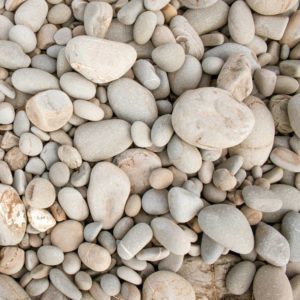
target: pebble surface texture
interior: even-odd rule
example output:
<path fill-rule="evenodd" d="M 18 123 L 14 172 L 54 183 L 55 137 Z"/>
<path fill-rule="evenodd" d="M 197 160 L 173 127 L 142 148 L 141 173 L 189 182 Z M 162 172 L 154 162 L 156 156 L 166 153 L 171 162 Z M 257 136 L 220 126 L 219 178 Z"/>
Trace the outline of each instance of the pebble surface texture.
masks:
<path fill-rule="evenodd" d="M 300 0 L 64 0 L 0 0 L 0 300 L 265 300 L 300 300 L 300 29 Z"/>

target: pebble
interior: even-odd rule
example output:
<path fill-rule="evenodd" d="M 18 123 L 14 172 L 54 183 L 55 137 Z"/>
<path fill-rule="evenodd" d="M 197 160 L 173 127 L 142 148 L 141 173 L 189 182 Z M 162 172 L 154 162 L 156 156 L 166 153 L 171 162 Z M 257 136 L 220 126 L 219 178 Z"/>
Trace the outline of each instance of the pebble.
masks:
<path fill-rule="evenodd" d="M 29 53 L 34 50 L 37 44 L 37 40 L 35 35 L 33 31 L 28 27 L 24 25 L 16 25 L 11 27 L 8 33 L 8 39 L 20 45 L 25 53 Z"/>
<path fill-rule="evenodd" d="M 73 220 L 67 220 L 62 222 L 61 222 L 56 225 L 51 232 L 50 236 L 52 245 L 56 246 L 62 250 L 64 252 L 70 252 L 76 250 L 82 242 L 83 240 L 83 227 L 81 223 L 77 221 Z M 68 239 L 66 239 L 66 236 L 68 236 Z"/>
<path fill-rule="evenodd" d="M 259 223 L 259 224 L 256 230 L 255 237 L 255 249 L 258 254 L 265 260 L 269 263 L 275 266 L 284 266 L 288 263 L 290 256 L 290 249 L 288 241 L 286 240 L 284 236 L 271 226 L 264 223 Z"/>
<path fill-rule="evenodd" d="M 289 211 L 284 217 L 282 221 L 281 230 L 282 233 L 285 237 L 289 243 L 290 249 L 290 256 L 289 260 L 293 262 L 299 262 L 300 260 L 299 251 L 298 253 L 300 238 L 299 231 L 300 221 L 300 217 L 299 213 L 293 211 Z"/>
<path fill-rule="evenodd" d="M 280 198 L 273 192 L 272 191 L 262 187 L 256 186 L 250 186 L 243 188 L 242 192 L 243 198 L 247 206 L 253 209 L 263 212 L 269 212 L 278 211 L 282 206 L 282 202 Z"/>
<path fill-rule="evenodd" d="M 142 121 L 149 126 L 153 124 L 153 123 L 157 117 L 157 107 L 155 103 L 155 100 L 151 92 L 135 81 L 131 79 L 127 78 L 122 78 L 114 82 L 109 85 L 107 94 L 109 102 L 113 111 L 119 118 L 127 121 L 132 123 L 136 121 Z"/>
<path fill-rule="evenodd" d="M 30 296 L 34 297 L 39 296 L 45 292 L 48 289 L 49 285 L 49 280 L 44 278 L 40 279 L 37 279 L 31 280 L 27 286 L 26 287 L 26 291 Z"/>
<path fill-rule="evenodd" d="M 86 202 L 82 196 L 79 191 L 74 188 L 70 187 L 63 187 L 65 188 L 60 189 L 57 196 L 58 197 L 58 201 L 64 211 L 68 217 L 69 218 L 73 220 L 80 221 L 86 220 L 89 214 L 89 210 Z"/>
<path fill-rule="evenodd" d="M 204 8 L 198 9 L 188 9 L 183 15 L 189 22 L 193 27 L 199 35 L 201 35 L 218 29 L 224 26 L 227 22 L 229 7 L 224 1 L 218 1 L 210 6 Z"/>
<path fill-rule="evenodd" d="M 181 15 L 177 15 L 172 18 L 170 22 L 169 26 L 175 38 L 177 38 L 184 47 L 185 51 L 186 54 L 194 57 L 200 60 L 202 58 L 204 51 L 204 47 L 202 39 L 200 38 L 198 34 L 193 27 L 185 17 Z"/>
<path fill-rule="evenodd" d="M 234 41 L 240 44 L 246 44 L 250 43 L 253 39 L 255 35 L 255 29 L 253 17 L 250 9 L 244 1 L 236 1 L 231 5 L 228 16 L 228 26 L 229 32 L 231 36 Z"/>
<path fill-rule="evenodd" d="M 0 244 L 2 246 L 6 246 L 15 245 L 21 242 L 25 233 L 26 225 L 26 216 L 25 207 L 15 189 L 7 185 L 0 184 L 0 201 L 2 212 L 0 219 L 0 229 L 1 227 Z"/>
<path fill-rule="evenodd" d="M 46 265 L 53 266 L 58 265 L 62 263 L 64 259 L 64 255 L 62 251 L 58 247 L 54 246 L 47 245 L 40 247 L 37 252 L 37 255 L 40 262 Z"/>
<path fill-rule="evenodd" d="M 219 258 L 222 254 L 225 248 L 223 246 L 216 242 L 207 235 L 204 233 L 203 232 L 201 243 L 201 247 L 200 251 L 202 260 L 207 264 L 209 264 L 210 265 L 215 263 Z"/>
<path fill-rule="evenodd" d="M 101 278 L 100 283 L 101 287 L 106 294 L 110 296 L 116 296 L 121 290 L 121 284 L 117 276 L 116 276 L 112 274 L 104 274 Z"/>
<path fill-rule="evenodd" d="M 64 295 L 75 300 L 80 300 L 82 296 L 82 294 L 79 290 L 74 284 L 67 276 L 66 274 L 57 268 L 52 268 L 49 274 L 50 282 Z"/>
<path fill-rule="evenodd" d="M 131 259 L 150 242 L 153 236 L 153 233 L 149 225 L 148 225 L 144 223 L 141 223 L 137 224 L 129 230 L 123 238 L 118 245 L 117 251 L 119 255 L 122 259 L 128 260 Z"/>
<path fill-rule="evenodd" d="M 176 222 L 183 223 L 190 221 L 193 217 L 197 215 L 200 210 L 203 206 L 203 201 L 198 197 L 191 192 L 179 187 L 174 187 L 169 190 L 168 195 L 168 201 L 170 213 Z"/>
<path fill-rule="evenodd" d="M 300 65 L 299 60 L 285 60 L 287 61 L 282 61 L 279 65 L 280 71 L 282 75 L 286 75 L 292 77 L 299 78 L 300 76 Z"/>
<path fill-rule="evenodd" d="M 31 133 L 23 133 L 20 137 L 19 143 L 19 147 L 23 154 L 30 156 L 36 156 L 40 154 L 43 148 L 43 146 L 42 142 L 38 137 Z"/>
<path fill-rule="evenodd" d="M 196 298 L 194 290 L 190 283 L 178 274 L 168 271 L 158 271 L 148 276 L 144 283 L 143 290 L 143 299 L 145 300 L 156 299 L 154 300 L 163 299 L 185 300 L 195 300 Z"/>
<path fill-rule="evenodd" d="M 65 163 L 61 162 L 56 162 L 50 167 L 49 172 L 49 179 L 54 186 L 57 187 L 61 187 L 67 184 L 70 178 L 70 171 L 68 167 Z"/>
<path fill-rule="evenodd" d="M 171 118 L 172 116 L 169 114 L 165 114 L 163 115 L 158 117 L 155 121 L 151 129 L 151 140 L 154 145 L 158 147 L 162 147 L 168 144 L 174 132 L 172 125 Z"/>
<path fill-rule="evenodd" d="M 241 143 L 251 132 L 254 126 L 254 117 L 250 110 L 243 104 L 235 101 L 228 92 L 217 88 L 201 88 L 194 90 L 188 91 L 179 97 L 172 113 L 172 124 L 177 135 L 187 142 L 195 146 L 206 149 L 227 148 Z M 210 121 L 207 122 L 207 114 L 210 110 Z M 230 119 L 230 123 L 226 124 L 224 122 L 225 118 Z M 189 120 L 188 127 L 186 122 L 187 118 Z M 200 120 L 206 120 L 205 122 Z"/>
<path fill-rule="evenodd" d="M 184 50 L 179 44 L 173 43 L 167 43 L 158 47 L 153 50 L 151 55 L 154 62 L 155 63 L 163 70 L 167 72 L 174 72 L 180 69 L 183 64 L 184 64 L 185 56 Z"/>
<path fill-rule="evenodd" d="M 76 100 L 73 102 L 73 106 L 75 115 L 86 120 L 91 121 L 99 121 L 103 119 L 104 117 L 104 112 L 102 108 L 95 104 L 89 101 L 81 100 Z"/>
<path fill-rule="evenodd" d="M 47 210 L 43 209 L 34 208 L 30 208 L 27 210 L 27 214 L 28 220 L 29 222 L 32 227 L 40 232 L 45 232 L 49 229 L 55 226 L 56 222 L 56 221 L 53 217 Z"/>
<path fill-rule="evenodd" d="M 297 24 L 298 24 L 300 15 L 298 10 L 296 10 L 291 16 L 288 24 L 285 31 L 281 41 L 283 44 L 286 44 L 291 48 L 295 47 L 300 40 L 299 31 L 298 33 L 297 27 L 298 29 Z M 289 1 L 293 3 L 290 3 L 294 5 L 296 4 L 296 1 L 294 0 Z"/>
<path fill-rule="evenodd" d="M 77 71 L 89 80 L 98 84 L 110 82 L 119 78 L 126 73 L 135 62 L 137 55 L 135 50 L 131 46 L 121 43 L 97 38 L 89 36 L 77 36 L 70 40 L 67 45 L 65 51 L 66 58 L 73 69 Z M 101 53 L 97 50 L 101 48 Z"/>
<path fill-rule="evenodd" d="M 276 166 L 280 167 L 285 170 L 292 172 L 299 172 L 300 170 L 300 156 L 292 151 L 286 148 L 282 147 L 277 147 L 272 150 L 272 151 L 270 155 L 270 159 Z"/>
<path fill-rule="evenodd" d="M 296 4 L 296 0 L 280 0 L 275 2 L 271 0 L 267 0 L 263 3 L 261 2 L 257 2 L 254 0 L 246 0 L 247 3 L 254 11 L 263 15 L 275 15 L 279 14 L 284 13 L 287 11 Z"/>
<path fill-rule="evenodd" d="M 145 11 L 138 16 L 135 23 L 133 27 L 133 35 L 134 41 L 138 44 L 143 45 L 147 43 L 150 40 L 155 28 L 157 24 L 157 17 L 155 13 L 151 11 Z"/>
<path fill-rule="evenodd" d="M 298 113 L 300 105 L 300 97 L 297 95 L 296 95 L 289 99 L 287 108 L 290 124 L 295 133 L 299 136 L 300 134 L 300 124 L 297 118 Z"/>
<path fill-rule="evenodd" d="M 227 274 L 226 279 L 226 287 L 231 294 L 237 295 L 241 295 L 247 292 L 249 289 L 251 285 L 254 278 L 256 272 L 256 268 L 255 264 L 249 261 L 243 261 L 233 266 Z"/>
<path fill-rule="evenodd" d="M 15 112 L 13 106 L 9 103 L 5 102 L 1 102 L 0 105 L 0 124 L 4 124 L 5 125 L 13 123 L 15 116 Z"/>
<path fill-rule="evenodd" d="M 283 270 L 269 265 L 265 265 L 261 267 L 256 273 L 254 278 L 253 287 L 253 294 L 256 300 L 268 300 L 279 299 L 292 300 L 293 298 L 292 290 L 288 279 Z"/>
<path fill-rule="evenodd" d="M 213 75 L 218 75 L 220 72 L 224 64 L 224 62 L 221 58 L 217 57 L 206 57 L 202 62 L 202 66 L 203 70 L 206 74 Z"/>
<path fill-rule="evenodd" d="M 147 124 L 141 121 L 136 121 L 132 124 L 131 129 L 131 136 L 135 145 L 142 148 L 149 147 L 153 144 L 152 143 L 150 136 L 150 129 Z"/>
<path fill-rule="evenodd" d="M 85 7 L 83 16 L 84 26 L 85 31 L 88 36 L 92 36 L 100 38 L 104 38 L 111 23 L 113 15 L 113 10 L 112 6 L 108 3 L 104 2 L 91 2 L 93 3 L 88 3 Z"/>
<path fill-rule="evenodd" d="M 65 257 L 63 262 L 62 265 L 63 270 L 66 274 L 73 275 L 77 273 L 80 270 L 81 266 L 81 261 L 77 253 L 73 252 L 69 252 L 64 254 Z"/>
<path fill-rule="evenodd" d="M 169 212 L 168 199 L 168 191 L 164 189 L 160 190 L 153 189 L 149 189 L 149 190 L 145 192 L 142 198 L 142 207 L 145 212 L 151 215 L 161 215 L 166 213 Z"/>
<path fill-rule="evenodd" d="M 170 252 L 169 256 L 161 260 L 158 265 L 158 268 L 160 271 L 163 270 L 175 272 L 178 272 L 181 267 L 183 263 L 184 256 L 182 255 L 178 255 L 171 253 Z"/>
<path fill-rule="evenodd" d="M 88 161 L 97 161 L 106 159 L 110 158 L 124 151 L 130 146 L 132 142 L 130 134 L 130 124 L 123 120 L 115 119 L 110 120 L 106 120 L 98 122 L 89 122 L 79 126 L 75 131 L 74 140 L 74 144 L 77 149 L 81 155 L 82 159 Z"/>
<path fill-rule="evenodd" d="M 87 242 L 91 242 L 95 241 L 102 228 L 102 223 L 100 222 L 94 222 L 87 224 L 84 229 L 84 238 Z"/>
<path fill-rule="evenodd" d="M 30 181 L 27 186 L 25 192 L 25 198 L 27 202 L 31 207 L 39 209 L 47 208 L 51 206 L 54 202 L 56 198 L 56 192 L 54 187 L 48 179 L 42 178 L 37 177 Z"/>
<path fill-rule="evenodd" d="M 130 182 L 125 172 L 113 164 L 108 162 L 102 162 L 95 165 L 91 173 L 87 196 L 88 203 L 91 214 L 94 221 L 101 221 L 104 229 L 111 229 L 121 217 L 124 212 L 125 205 L 130 191 Z"/>
<path fill-rule="evenodd" d="M 0 252 L 1 257 L 0 268 L 0 272 L 4 274 L 11 275 L 12 275 L 20 271 L 24 265 L 25 259 L 25 253 L 23 249 L 16 247 L 3 247 Z"/>
<path fill-rule="evenodd" d="M 258 98 L 251 96 L 244 101 L 251 110 L 253 114 L 255 119 L 255 123 L 254 127 L 252 131 L 244 141 L 238 145 L 234 147 L 229 149 L 230 156 L 231 155 L 235 154 L 240 155 L 244 158 L 243 168 L 246 170 L 250 170 L 255 166 L 262 166 L 266 162 L 273 147 L 275 131 L 273 118 L 271 113 L 262 101 Z"/>
<path fill-rule="evenodd" d="M 63 145 L 59 147 L 57 152 L 59 159 L 63 162 L 71 169 L 76 169 L 80 167 L 82 163 L 82 160 L 81 156 L 76 148 L 73 147 L 68 145 Z"/>
<path fill-rule="evenodd" d="M 116 272 L 119 278 L 124 280 L 135 285 L 139 285 L 142 283 L 142 279 L 138 273 L 131 269 L 125 266 L 122 266 L 117 269 L 117 272 Z"/>
<path fill-rule="evenodd" d="M 132 148 L 125 151 L 121 154 L 115 157 L 114 163 L 126 173 L 129 178 L 131 186 L 131 192 L 134 193 L 140 194 L 146 191 L 150 186 L 149 179 L 150 175 L 153 170 L 161 167 L 161 160 L 156 154 L 151 151 L 144 149 L 136 148 Z M 131 164 L 128 164 L 128 161 L 131 161 Z"/>
<path fill-rule="evenodd" d="M 140 300 L 141 298 L 141 293 L 138 288 L 134 285 L 130 283 L 126 282 L 123 282 L 121 288 L 121 295 L 124 299 L 125 300 Z"/>
<path fill-rule="evenodd" d="M 24 25 L 32 29 L 33 32 L 37 32 L 40 29 L 44 22 L 46 18 L 48 11 L 48 6 L 46 2 L 47 1 L 41 0 L 42 1 L 36 0 L 29 0 L 24 3 L 20 6 L 18 8 L 15 13 L 14 19 L 16 24 L 20 25 Z"/>
<path fill-rule="evenodd" d="M 80 290 L 89 291 L 92 286 L 92 279 L 90 275 L 87 272 L 81 271 L 77 273 L 76 274 L 74 279 L 76 284 Z"/>
<path fill-rule="evenodd" d="M 105 271 L 110 265 L 111 261 L 111 257 L 108 251 L 104 248 L 98 245 L 91 243 L 84 242 L 79 246 L 78 250 L 78 254 L 82 262 L 89 268 L 94 271 L 99 272 Z"/>
<path fill-rule="evenodd" d="M 175 223 L 167 218 L 163 217 L 155 217 L 151 222 L 151 226 L 155 238 L 158 242 L 172 253 L 179 255 L 183 255 L 189 252 L 191 244 L 187 236 L 183 230 Z M 176 237 L 176 239 L 173 238 Z"/>
<path fill-rule="evenodd" d="M 30 121 L 36 126 L 40 129 L 47 132 L 56 130 L 64 126 L 68 122 L 71 117 L 73 112 L 73 108 L 72 103 L 70 99 L 64 92 L 57 90 L 49 90 L 42 92 L 38 93 L 29 99 L 26 104 L 26 113 Z"/>
<path fill-rule="evenodd" d="M 239 210 L 232 206 L 228 204 L 218 204 L 214 205 L 208 206 L 201 210 L 198 216 L 198 221 L 200 226 L 204 233 L 217 242 L 227 248 L 235 252 L 242 254 L 247 254 L 253 249 L 254 245 L 254 239 L 252 231 L 250 226 L 247 220 L 244 216 Z"/>
<path fill-rule="evenodd" d="M 29 300 L 31 299 L 27 293 L 17 281 L 12 277 L 4 274 L 0 274 L 0 293 L 2 298 L 9 300 L 14 300 L 19 298 L 20 299 Z"/>
<path fill-rule="evenodd" d="M 149 182 L 152 188 L 157 189 L 159 190 L 164 189 L 171 185 L 173 181 L 173 174 L 169 169 L 163 168 L 157 168 L 151 172 L 149 179 Z"/>

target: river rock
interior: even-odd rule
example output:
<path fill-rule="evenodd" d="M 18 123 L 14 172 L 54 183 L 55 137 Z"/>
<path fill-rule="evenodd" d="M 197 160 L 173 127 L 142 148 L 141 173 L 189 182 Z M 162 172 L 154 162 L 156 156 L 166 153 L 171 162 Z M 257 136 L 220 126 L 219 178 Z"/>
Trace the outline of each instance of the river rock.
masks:
<path fill-rule="evenodd" d="M 150 186 L 149 180 L 151 173 L 153 170 L 161 167 L 161 161 L 159 157 L 154 153 L 148 150 L 144 149 L 137 148 L 133 148 L 125 151 L 121 154 L 115 157 L 114 163 L 126 173 L 129 178 L 131 186 L 131 192 L 141 194 L 147 190 Z"/>
<path fill-rule="evenodd" d="M 113 164 L 108 162 L 102 162 L 95 165 L 91 172 L 89 185 L 87 193 L 88 204 L 92 217 L 94 221 L 101 221 L 103 225 L 103 229 L 111 229 L 121 217 L 124 212 L 125 205 L 130 192 L 130 182 L 128 177 L 124 171 Z"/>
<path fill-rule="evenodd" d="M 165 217 L 156 217 L 151 221 L 151 225 L 155 238 L 158 242 L 172 253 L 179 255 L 183 255 L 188 253 L 191 247 L 191 243 L 186 233 L 175 223 L 169 219 Z"/>
<path fill-rule="evenodd" d="M 203 201 L 193 193 L 180 187 L 173 187 L 169 190 L 168 197 L 168 201 L 171 215 L 177 222 L 181 223 L 185 223 L 191 220 L 195 216 L 197 215 L 200 210 L 203 206 Z"/>
<path fill-rule="evenodd" d="M 66 57 L 72 68 L 88 79 L 98 84 L 110 82 L 119 78 L 127 72 L 132 66 L 136 60 L 137 54 L 134 48 L 129 45 L 122 43 L 101 39 L 89 36 L 77 36 L 70 40 L 67 45 L 65 51 Z M 100 47 L 101 51 L 98 51 Z"/>
<path fill-rule="evenodd" d="M 78 249 L 78 254 L 81 260 L 86 266 L 92 270 L 97 272 L 101 272 L 107 269 L 110 265 L 111 261 L 111 257 L 108 251 L 104 248 L 96 244 L 90 243 L 85 242 L 80 245 Z"/>
<path fill-rule="evenodd" d="M 278 211 L 269 213 L 264 213 L 263 216 L 263 221 L 270 223 L 280 222 L 283 216 L 289 211 L 294 211 L 298 212 L 300 209 L 300 191 L 294 187 L 284 184 L 272 184 L 270 190 L 274 192 L 281 200 L 282 202 L 282 206 Z"/>
<path fill-rule="evenodd" d="M 238 209 L 231 205 L 227 204 L 216 204 L 205 207 L 201 210 L 198 216 L 198 221 L 200 226 L 204 233 L 217 242 L 227 248 L 235 252 L 242 254 L 246 254 L 252 251 L 254 244 L 254 239 L 253 235 L 252 230 L 246 218 Z"/>
<path fill-rule="evenodd" d="M 288 103 L 288 114 L 290 122 L 290 124 L 292 128 L 297 135 L 298 136 L 300 136 L 300 124 L 298 116 L 299 116 L 300 110 L 300 95 L 298 94 L 297 94 L 290 99 Z"/>
<path fill-rule="evenodd" d="M 256 267 L 254 263 L 249 261 L 242 261 L 231 268 L 226 277 L 226 286 L 229 292 L 235 295 L 241 295 L 247 292 L 251 285 L 256 272 Z"/>
<path fill-rule="evenodd" d="M 1 274 L 0 275 L 0 294 L 3 299 L 8 300 L 14 300 L 19 299 L 26 300 L 30 300 L 31 298 L 27 293 L 21 286 L 13 277 L 7 275 Z"/>
<path fill-rule="evenodd" d="M 1 184 L 0 185 L 0 245 L 3 246 L 15 245 L 21 242 L 25 233 L 26 227 L 26 214 L 25 207 L 22 201 L 17 193 L 15 189 L 7 185 Z"/>
<path fill-rule="evenodd" d="M 150 275 L 145 281 L 143 287 L 143 300 L 158 300 L 162 299 L 183 300 L 194 300 L 196 299 L 194 290 L 190 283 L 178 274 L 168 271 L 158 271 Z"/>
<path fill-rule="evenodd" d="M 158 114 L 157 107 L 153 96 L 150 91 L 135 81 L 131 79 L 127 78 L 122 78 L 110 84 L 107 91 L 108 100 L 113 111 L 119 118 L 127 121 L 132 123 L 136 121 L 142 121 L 151 126 L 157 118 Z"/>
<path fill-rule="evenodd" d="M 265 260 L 269 263 L 275 266 L 284 266 L 288 263 L 290 255 L 290 248 L 288 242 L 283 235 L 276 230 L 276 229 L 271 226 L 264 223 L 259 223 L 259 224 L 256 230 L 255 237 L 255 249 L 258 254 Z"/>
<path fill-rule="evenodd" d="M 94 162 L 110 158 L 124 151 L 131 145 L 132 141 L 130 134 L 130 124 L 124 120 L 114 119 L 95 122 L 89 122 L 79 126 L 75 132 L 74 140 L 74 144 L 80 153 L 84 160 Z"/>
<path fill-rule="evenodd" d="M 14 69 L 24 68 L 28 67 L 30 65 L 31 61 L 30 57 L 24 53 L 22 48 L 21 47 L 21 46 L 14 42 L 5 40 L 0 40 L 0 67 L 11 69 L 16 70 Z"/>
<path fill-rule="evenodd" d="M 1 256 L 0 265 L 0 272 L 4 274 L 11 275 L 12 275 L 20 271 L 24 265 L 25 259 L 25 252 L 23 249 L 16 247 L 3 247 L 0 252 L 0 258 Z"/>
<path fill-rule="evenodd" d="M 272 191 L 262 187 L 258 186 L 246 186 L 242 191 L 243 198 L 247 206 L 253 209 L 263 212 L 269 212 L 278 211 L 282 206 L 282 202 L 280 198 L 273 192 Z"/>
<path fill-rule="evenodd" d="M 247 170 L 251 169 L 255 166 L 260 166 L 264 164 L 268 158 L 273 146 L 275 131 L 274 123 L 272 115 L 268 109 L 263 102 L 258 98 L 250 96 L 244 102 L 251 110 L 254 116 L 255 120 L 255 124 L 250 134 L 243 142 L 238 145 L 234 147 L 229 149 L 230 156 L 235 154 L 240 155 L 244 158 L 243 168 Z"/>
<path fill-rule="evenodd" d="M 254 126 L 254 118 L 252 113 L 248 107 L 242 103 L 238 103 L 228 92 L 221 89 L 209 87 L 188 91 L 184 93 L 177 99 L 172 116 L 172 122 L 174 129 L 178 136 L 188 143 L 201 148 L 207 149 L 226 148 L 237 145 L 247 138 L 251 132 Z"/>
<path fill-rule="evenodd" d="M 247 4 L 256 12 L 263 15 L 275 15 L 284 13 L 297 4 L 297 0 L 268 0 L 262 1 L 250 0 L 246 0 Z"/>
<path fill-rule="evenodd" d="M 38 93 L 29 99 L 26 104 L 26 113 L 30 121 L 41 130 L 49 132 L 50 131 L 54 131 L 64 126 L 68 122 L 72 115 L 73 111 L 73 106 L 71 101 L 67 94 L 59 90 L 49 90 Z"/>
<path fill-rule="evenodd" d="M 300 262 L 299 246 L 300 244 L 300 214 L 296 212 L 292 211 L 285 215 L 282 221 L 281 230 L 282 233 L 288 241 L 289 242 L 290 250 L 290 261 L 295 262 Z"/>
<path fill-rule="evenodd" d="M 46 90 L 55 89 L 59 89 L 59 84 L 57 78 L 53 75 L 47 72 L 40 69 L 32 68 L 23 68 L 15 71 L 11 78 L 13 86 L 20 91 L 24 93 L 33 94 Z"/>
<path fill-rule="evenodd" d="M 264 265 L 257 271 L 254 278 L 253 289 L 253 295 L 256 300 L 293 300 L 293 296 L 291 287 L 287 276 L 286 276 L 284 271 L 280 268 L 268 265 Z"/>

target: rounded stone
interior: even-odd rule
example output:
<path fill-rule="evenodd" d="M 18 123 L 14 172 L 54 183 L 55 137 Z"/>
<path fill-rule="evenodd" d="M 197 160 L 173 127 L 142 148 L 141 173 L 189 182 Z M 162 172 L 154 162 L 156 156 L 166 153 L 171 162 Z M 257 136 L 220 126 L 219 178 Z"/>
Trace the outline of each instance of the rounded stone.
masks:
<path fill-rule="evenodd" d="M 73 220 L 68 220 L 61 222 L 56 225 L 51 232 L 50 236 L 51 240 L 51 243 L 59 248 L 64 252 L 70 252 L 76 250 L 83 240 L 83 227 L 81 223 L 77 221 Z M 67 239 L 65 238 L 68 237 Z"/>
<path fill-rule="evenodd" d="M 282 206 L 282 202 L 280 198 L 273 192 L 272 191 L 262 187 L 258 186 L 248 186 L 244 188 L 243 188 L 242 192 L 243 198 L 247 206 L 253 209 L 263 212 L 271 212 L 278 211 Z"/>
<path fill-rule="evenodd" d="M 254 126 L 254 118 L 252 113 L 248 107 L 242 103 L 239 103 L 227 92 L 218 88 L 208 87 L 185 92 L 178 98 L 172 114 L 172 123 L 176 134 L 189 144 L 206 149 L 227 148 L 239 144 L 249 136 Z"/>
<path fill-rule="evenodd" d="M 235 207 L 231 205 L 227 204 L 216 204 L 205 207 L 201 210 L 198 216 L 198 221 L 200 226 L 204 233 L 217 242 L 227 248 L 235 252 L 242 254 L 246 254 L 252 251 L 254 247 L 254 239 L 253 235 L 252 230 L 245 216 Z"/>
<path fill-rule="evenodd" d="M 143 288 L 143 300 L 158 300 L 162 299 L 183 300 L 195 300 L 196 298 L 194 290 L 192 286 L 189 282 L 179 275 L 175 273 L 168 271 L 158 271 L 148 276 L 144 283 Z"/>
<path fill-rule="evenodd" d="M 15 245 L 21 242 L 25 233 L 26 227 L 26 214 L 25 207 L 23 203 L 15 189 L 7 185 L 0 184 L 0 237 L 0 245 L 3 246 Z"/>
<path fill-rule="evenodd" d="M 44 264 L 49 266 L 53 266 L 58 265 L 62 263 L 64 259 L 64 254 L 62 250 L 55 246 L 49 245 L 44 245 L 38 249 L 37 254 L 39 261 Z"/>
<path fill-rule="evenodd" d="M 114 119 L 95 122 L 89 122 L 79 126 L 75 132 L 74 140 L 74 144 L 80 153 L 83 159 L 87 161 L 93 162 L 107 159 L 112 157 L 124 151 L 131 145 L 132 141 L 130 134 L 130 124 L 124 120 Z"/>
<path fill-rule="evenodd" d="M 151 227 L 153 231 L 155 239 L 163 246 L 171 252 L 178 255 L 182 255 L 186 254 L 190 251 L 191 243 L 188 237 L 184 231 L 175 223 L 169 219 L 164 217 L 155 217 L 151 222 Z"/>
<path fill-rule="evenodd" d="M 152 171 L 153 170 L 161 167 L 161 163 L 160 159 L 156 154 L 151 151 L 144 149 L 137 148 L 133 148 L 125 151 L 121 154 L 115 157 L 114 163 L 122 169 L 126 173 L 129 178 L 131 186 L 131 192 L 140 194 L 146 191 L 150 187 L 149 178 Z"/>
<path fill-rule="evenodd" d="M 107 95 L 109 100 L 110 105 L 114 113 L 120 118 L 132 123 L 136 121 L 142 121 L 151 126 L 156 119 L 158 115 L 156 103 L 154 97 L 149 90 L 144 87 L 135 81 L 131 79 L 127 78 L 122 78 L 110 84 L 107 91 Z"/>
<path fill-rule="evenodd" d="M 40 129 L 48 132 L 50 131 L 54 131 L 64 126 L 68 122 L 72 115 L 73 111 L 73 107 L 72 103 L 70 99 L 64 92 L 57 90 L 49 90 L 47 91 L 41 92 L 35 95 L 28 100 L 26 104 L 26 113 L 30 121 L 36 126 Z"/>
<path fill-rule="evenodd" d="M 101 221 L 104 229 L 111 229 L 121 217 L 123 215 L 126 202 L 130 192 L 130 182 L 125 172 L 112 163 L 106 162 L 100 162 L 93 167 L 91 174 L 87 194 L 88 203 L 91 214 L 94 221 Z"/>
<path fill-rule="evenodd" d="M 127 44 L 98 38 L 89 36 L 77 36 L 70 40 L 67 45 L 65 51 L 66 58 L 73 69 L 80 73 L 85 77 L 95 83 L 100 84 L 110 82 L 119 78 L 127 72 L 135 62 L 137 54 L 134 48 Z M 101 51 L 98 51 L 100 47 Z"/>
<path fill-rule="evenodd" d="M 268 265 L 264 265 L 257 271 L 254 278 L 253 287 L 253 295 L 256 300 L 293 300 L 293 295 L 290 283 L 284 271 L 280 268 Z"/>
<path fill-rule="evenodd" d="M 108 251 L 104 248 L 98 245 L 91 243 L 89 243 L 85 242 L 80 245 L 78 249 L 78 254 L 82 262 L 89 268 L 94 271 L 98 272 L 102 272 L 106 270 L 110 265 L 111 261 L 111 257 Z"/>
<path fill-rule="evenodd" d="M 226 287 L 231 294 L 237 295 L 241 295 L 247 292 L 251 285 L 256 272 L 256 267 L 254 263 L 249 261 L 243 261 L 233 266 L 229 271 L 226 276 Z"/>
<path fill-rule="evenodd" d="M 25 261 L 25 253 L 23 249 L 16 247 L 3 247 L 0 251 L 0 259 L 1 257 L 0 264 L 0 272 L 4 274 L 11 275 L 12 275 L 20 271 L 24 265 Z"/>

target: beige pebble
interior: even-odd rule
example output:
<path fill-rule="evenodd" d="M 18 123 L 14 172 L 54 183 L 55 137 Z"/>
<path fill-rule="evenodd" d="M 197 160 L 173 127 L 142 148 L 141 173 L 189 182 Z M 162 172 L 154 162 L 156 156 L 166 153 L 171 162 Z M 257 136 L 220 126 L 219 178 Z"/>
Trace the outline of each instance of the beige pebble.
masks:
<path fill-rule="evenodd" d="M 52 24 L 59 25 L 57 24 L 62 24 L 69 20 L 69 17 L 70 19 L 72 13 L 70 7 L 63 3 L 59 3 L 61 4 L 57 4 L 50 8 L 47 17 L 48 21 Z"/>
<path fill-rule="evenodd" d="M 157 18 L 155 13 L 151 11 L 148 11 L 141 13 L 138 17 L 133 27 L 133 35 L 135 42 L 142 45 L 147 43 L 150 40 L 156 26 L 157 22 Z"/>
<path fill-rule="evenodd" d="M 84 23 L 84 27 L 86 34 L 90 36 L 94 36 L 100 38 L 104 38 L 109 27 L 111 23 L 113 15 L 113 10 L 112 6 L 108 3 L 104 2 L 99 2 L 95 1 L 97 2 L 92 2 L 87 4 L 84 10 L 84 14 L 83 19 Z"/>
<path fill-rule="evenodd" d="M 27 115 L 31 122 L 39 128 L 45 131 L 53 131 L 58 129 L 65 125 L 71 117 L 73 110 L 72 102 L 68 96 L 64 93 L 58 90 L 50 90 L 43 92 L 41 92 L 29 99 L 26 105 L 26 111 Z M 51 106 L 48 104 L 51 103 Z"/>
<path fill-rule="evenodd" d="M 300 156 L 292 151 L 288 149 L 281 147 L 278 147 L 274 148 L 270 155 L 270 158 L 273 163 L 277 166 L 289 171 L 294 172 L 299 172 L 300 170 Z"/>
<path fill-rule="evenodd" d="M 93 270 L 98 272 L 105 271 L 109 266 L 111 262 L 111 257 L 108 251 L 104 248 L 98 245 L 90 243 L 85 242 L 80 245 L 78 249 L 78 254 L 82 262 L 88 267 Z"/>
<path fill-rule="evenodd" d="M 57 224 L 53 230 L 51 232 L 51 243 L 59 248 L 64 252 L 70 252 L 76 250 L 83 240 L 83 228 L 82 224 L 77 221 L 73 220 L 67 220 Z M 66 239 L 66 234 L 68 237 L 68 239 Z"/>
<path fill-rule="evenodd" d="M 14 25 L 9 31 L 8 36 L 9 40 L 14 42 L 20 45 L 25 53 L 28 53 L 34 50 L 37 44 L 37 40 L 35 35 L 33 31 L 28 27 L 24 25 Z"/>
<path fill-rule="evenodd" d="M 150 185 L 155 189 L 163 189 L 168 187 L 172 184 L 173 180 L 173 173 L 169 170 L 165 168 L 159 168 L 153 170 L 150 175 L 149 180 Z"/>
<path fill-rule="evenodd" d="M 76 169 L 80 167 L 82 163 L 82 159 L 80 154 L 77 149 L 71 146 L 67 145 L 63 145 L 58 148 L 58 155 L 59 159 L 63 162 L 71 169 Z"/>
<path fill-rule="evenodd" d="M 300 40 L 300 35 L 298 29 L 298 27 L 300 16 L 299 10 L 296 10 L 292 16 L 290 17 L 289 22 L 287 26 L 283 36 L 280 42 L 283 44 L 287 44 L 290 48 L 293 48 Z M 295 0 L 293 1 L 289 1 L 292 2 L 296 2 Z"/>

